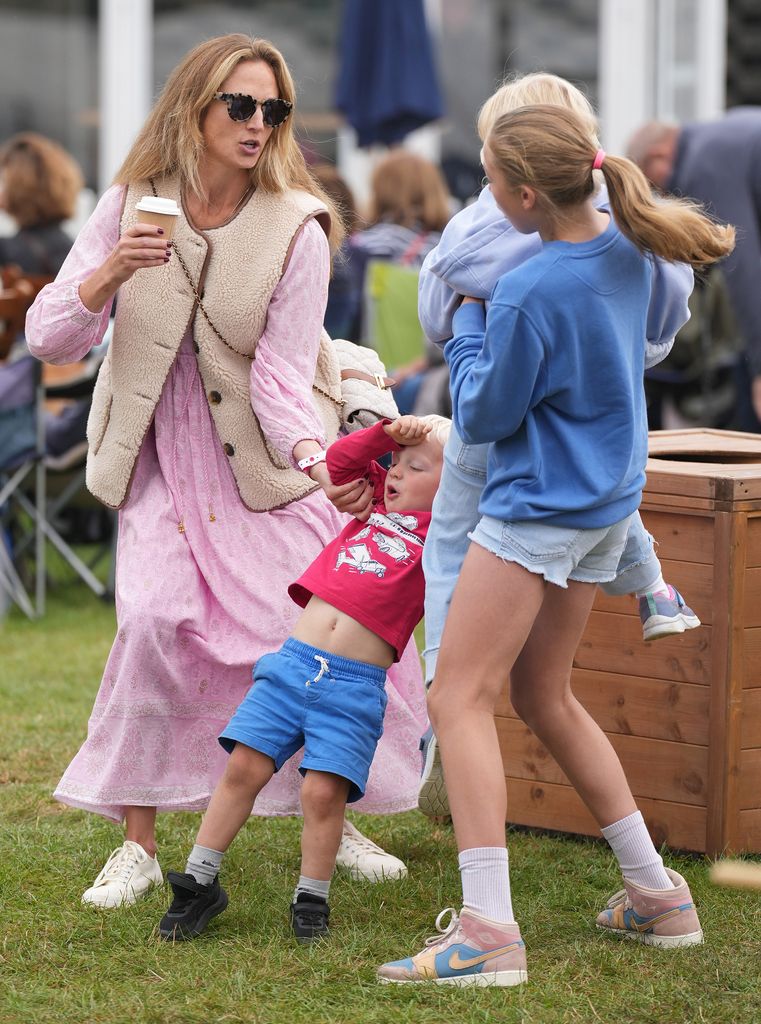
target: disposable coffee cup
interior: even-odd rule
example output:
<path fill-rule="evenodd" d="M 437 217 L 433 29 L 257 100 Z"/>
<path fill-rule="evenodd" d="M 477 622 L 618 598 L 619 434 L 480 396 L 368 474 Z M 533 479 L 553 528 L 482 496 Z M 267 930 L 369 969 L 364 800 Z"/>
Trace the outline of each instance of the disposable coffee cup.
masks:
<path fill-rule="evenodd" d="M 174 200 L 161 197 L 143 196 L 136 206 L 138 214 L 138 222 L 150 224 L 162 228 L 167 241 L 171 240 L 180 211 L 178 204 Z"/>

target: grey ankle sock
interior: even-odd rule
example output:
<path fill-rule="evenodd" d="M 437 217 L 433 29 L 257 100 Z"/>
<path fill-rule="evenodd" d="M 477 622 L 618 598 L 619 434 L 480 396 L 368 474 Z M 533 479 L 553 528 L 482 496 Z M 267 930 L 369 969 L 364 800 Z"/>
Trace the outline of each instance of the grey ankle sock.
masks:
<path fill-rule="evenodd" d="M 294 892 L 294 902 L 300 892 L 307 893 L 327 901 L 331 882 L 329 881 L 319 880 L 300 875 L 298 883 Z"/>
<path fill-rule="evenodd" d="M 224 853 L 195 844 L 187 861 L 185 873 L 191 874 L 199 884 L 208 885 L 212 883 L 218 874 Z"/>

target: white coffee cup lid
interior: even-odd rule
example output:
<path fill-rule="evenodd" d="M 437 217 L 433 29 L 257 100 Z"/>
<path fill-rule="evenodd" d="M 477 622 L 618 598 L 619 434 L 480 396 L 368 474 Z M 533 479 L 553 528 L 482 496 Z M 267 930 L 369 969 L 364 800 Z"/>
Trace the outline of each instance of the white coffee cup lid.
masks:
<path fill-rule="evenodd" d="M 180 209 L 177 203 L 172 199 L 161 197 L 147 196 L 143 196 L 135 207 L 139 211 L 178 216 L 180 213 Z"/>

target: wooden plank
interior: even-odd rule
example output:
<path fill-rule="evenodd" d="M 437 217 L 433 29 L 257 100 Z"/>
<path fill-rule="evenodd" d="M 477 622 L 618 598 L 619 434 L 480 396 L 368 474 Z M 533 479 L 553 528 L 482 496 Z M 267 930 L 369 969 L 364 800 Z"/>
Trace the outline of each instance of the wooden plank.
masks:
<path fill-rule="evenodd" d="M 761 748 L 757 748 L 742 750 L 739 757 L 739 767 L 738 806 L 739 810 L 761 809 Z"/>
<path fill-rule="evenodd" d="M 741 749 L 747 749 L 761 746 L 761 686 L 754 689 L 745 689 L 743 696 L 743 703 L 741 733 Z M 761 791 L 757 802 L 761 807 Z"/>
<path fill-rule="evenodd" d="M 574 659 L 574 667 L 605 671 L 613 666 L 622 674 L 648 677 L 678 682 L 709 683 L 711 668 L 711 627 L 705 626 L 674 637 L 663 638 L 649 644 L 643 641 L 640 620 L 630 615 L 592 611 Z"/>
<path fill-rule="evenodd" d="M 572 787 L 550 783 L 538 783 L 509 777 L 506 781 L 507 791 L 507 822 L 542 829 L 555 830 L 582 835 L 600 836 L 599 826 Z M 703 851 L 705 847 L 705 830 L 706 810 L 702 807 L 639 797 L 637 802 L 656 845 L 666 844 L 675 849 Z"/>
<path fill-rule="evenodd" d="M 646 506 L 648 498 L 647 494 L 643 497 L 642 518 L 646 527 L 659 543 L 659 554 L 673 561 L 682 561 L 705 564 L 713 566 L 714 556 L 713 514 L 696 514 L 693 509 L 683 512 L 656 510 Z"/>
<path fill-rule="evenodd" d="M 713 566 L 709 564 L 684 561 L 675 561 L 667 557 L 661 557 L 664 553 L 664 545 L 658 551 L 662 567 L 664 579 L 676 587 L 704 624 L 710 625 L 712 621 L 713 603 Z M 611 596 L 606 594 L 602 588 L 598 588 L 594 606 L 595 610 L 638 616 L 638 601 L 630 596 Z M 761 626 L 761 570 L 759 570 L 757 586 L 759 591 L 758 608 L 753 613 L 759 620 Z"/>
<path fill-rule="evenodd" d="M 748 532 L 747 541 L 746 564 L 749 567 L 761 567 L 761 516 L 748 516 Z"/>
<path fill-rule="evenodd" d="M 645 489 L 640 510 L 642 512 L 649 508 L 662 509 L 674 509 L 688 511 L 704 511 L 709 514 L 717 509 L 717 502 L 714 498 L 691 495 L 684 495 L 668 493 L 661 493 L 656 490 Z M 731 511 L 733 507 L 732 502 L 724 502 L 724 510 Z"/>
<path fill-rule="evenodd" d="M 761 435 L 751 432 L 729 431 L 716 428 L 697 427 L 650 431 L 648 438 L 648 450 L 651 455 L 663 455 L 673 451 L 682 452 L 694 451 L 699 453 L 714 452 L 731 452 L 757 455 L 761 462 Z"/>
<path fill-rule="evenodd" d="M 761 808 L 751 810 L 740 810 L 738 817 L 738 824 L 735 837 L 735 841 L 732 852 L 761 853 Z"/>
<path fill-rule="evenodd" d="M 621 761 L 634 795 L 702 806 L 706 805 L 707 783 L 707 748 L 691 744 L 613 734 L 607 734 Z M 528 728 L 520 721 L 507 718 L 496 718 L 496 724 L 506 777 L 568 785 L 568 780 L 546 749 Z"/>
<path fill-rule="evenodd" d="M 742 671 L 743 685 L 748 688 L 754 688 L 761 687 L 761 628 L 748 628 L 743 631 L 742 640 L 743 657 L 742 662 Z"/>
<path fill-rule="evenodd" d="M 710 694 L 708 687 L 689 683 L 684 684 L 598 671 L 574 670 L 572 677 L 573 692 L 601 728 L 610 733 L 676 741 L 706 746 L 708 742 L 708 721 Z M 497 714 L 502 717 L 518 719 L 506 693 L 498 704 Z"/>
<path fill-rule="evenodd" d="M 739 808 L 738 791 L 742 704 L 742 611 L 744 598 L 746 519 L 743 515 L 720 512 L 715 517 L 715 552 L 714 623 L 712 627 L 712 657 L 708 773 L 708 812 L 706 828 L 706 849 L 710 855 L 717 856 L 733 842 Z"/>

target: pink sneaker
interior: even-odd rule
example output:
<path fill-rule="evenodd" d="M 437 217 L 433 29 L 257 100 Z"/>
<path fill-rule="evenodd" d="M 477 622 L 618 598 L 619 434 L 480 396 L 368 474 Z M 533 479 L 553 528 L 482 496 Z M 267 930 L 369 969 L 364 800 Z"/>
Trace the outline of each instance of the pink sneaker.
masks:
<path fill-rule="evenodd" d="M 464 908 L 459 918 L 453 908 L 447 908 L 437 916 L 436 925 L 439 934 L 427 939 L 423 950 L 414 956 L 385 964 L 378 969 L 378 980 L 383 984 L 425 982 L 458 986 L 512 986 L 527 982 L 525 948 L 517 923 L 503 924 L 492 921 Z M 444 927 L 442 923 L 446 914 L 452 914 L 448 926 Z"/>
<path fill-rule="evenodd" d="M 665 890 L 653 890 L 636 885 L 624 878 L 625 888 L 616 894 L 608 901 L 607 908 L 599 914 L 596 921 L 597 927 L 616 935 L 625 937 L 650 945 L 666 948 L 696 945 L 703 943 L 703 934 L 687 883 L 681 875 L 667 868 L 666 872 L 676 888 Z"/>

